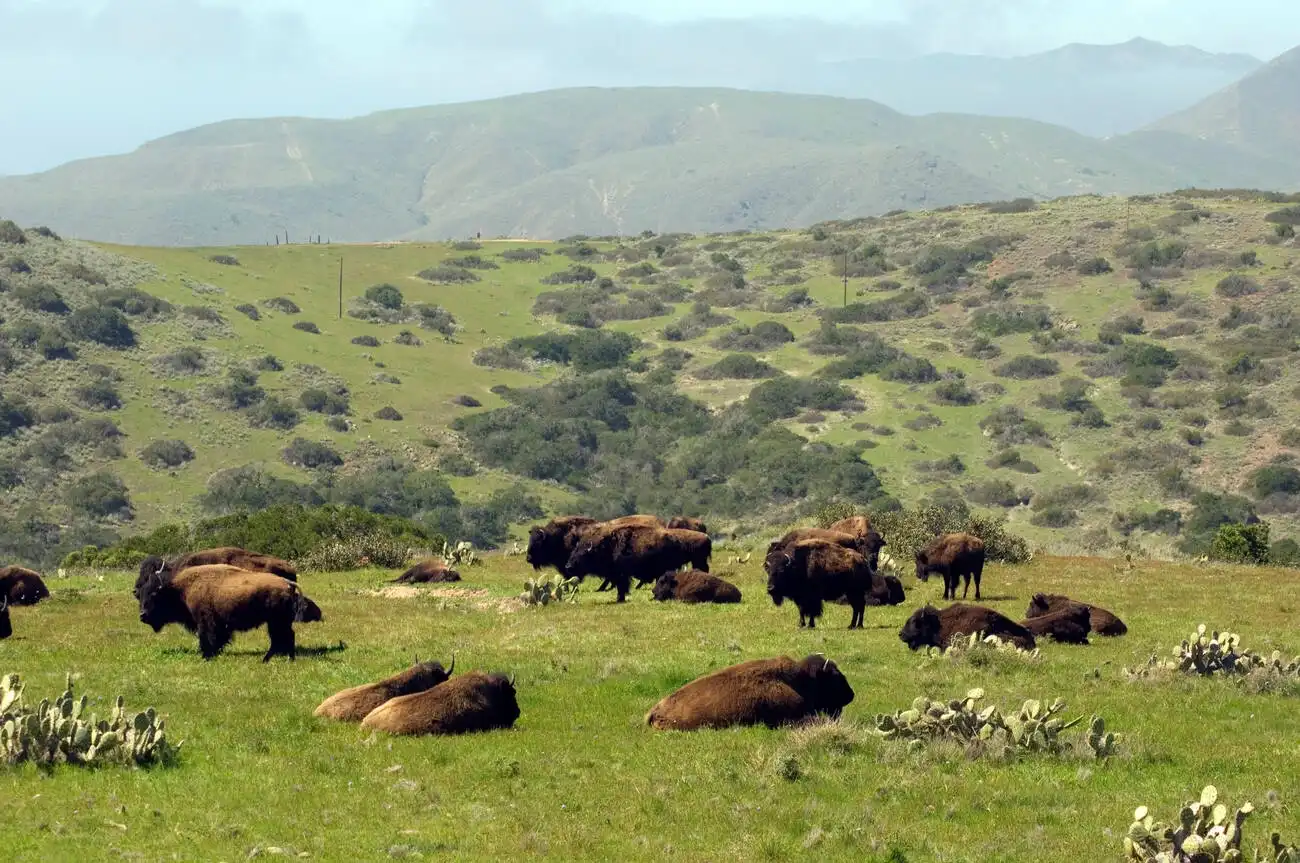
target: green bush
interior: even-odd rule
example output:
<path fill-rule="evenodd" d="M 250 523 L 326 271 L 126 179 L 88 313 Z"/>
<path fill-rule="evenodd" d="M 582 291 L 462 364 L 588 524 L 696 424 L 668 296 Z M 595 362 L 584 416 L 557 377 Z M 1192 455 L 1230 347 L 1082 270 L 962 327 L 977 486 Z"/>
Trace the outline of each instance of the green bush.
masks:
<path fill-rule="evenodd" d="M 66 315 L 70 310 L 62 296 L 53 286 L 42 283 L 20 286 L 13 293 L 19 305 L 30 311 L 37 311 L 60 315 Z"/>
<path fill-rule="evenodd" d="M 140 453 L 140 457 L 143 462 L 151 467 L 159 469 L 169 469 L 179 467 L 195 458 L 195 453 L 185 441 L 176 439 L 170 440 L 155 440 L 145 447 Z"/>
<path fill-rule="evenodd" d="M 599 274 L 589 266 L 581 265 L 572 265 L 566 270 L 557 272 L 541 279 L 541 283 L 547 285 L 564 285 L 579 284 L 595 282 L 599 279 Z"/>
<path fill-rule="evenodd" d="M 224 266 L 232 266 L 239 267 L 240 263 L 237 257 L 227 254 L 214 254 L 209 257 L 209 261 Z"/>
<path fill-rule="evenodd" d="M 80 262 L 65 262 L 60 264 L 60 268 L 69 278 L 95 285 L 107 285 L 107 278 L 97 271 Z"/>
<path fill-rule="evenodd" d="M 404 299 L 401 291 L 394 285 L 385 283 L 373 285 L 366 289 L 364 295 L 367 300 L 384 308 L 395 310 L 400 309 L 403 305 Z"/>
<path fill-rule="evenodd" d="M 318 388 L 313 388 L 304 391 L 300 396 L 299 400 L 302 407 L 311 412 L 329 415 L 346 415 L 351 410 L 346 393 L 331 392 Z"/>
<path fill-rule="evenodd" d="M 1182 527 L 1183 517 L 1178 511 L 1166 508 L 1162 508 L 1153 512 L 1143 512 L 1135 510 L 1128 513 L 1115 513 L 1112 522 L 1114 529 L 1126 537 L 1138 530 L 1175 536 L 1179 533 Z"/>
<path fill-rule="evenodd" d="M 252 427 L 273 429 L 285 431 L 293 429 L 300 421 L 300 416 L 293 404 L 277 396 L 270 396 L 249 410 L 247 416 Z"/>
<path fill-rule="evenodd" d="M 499 265 L 492 261 L 484 258 L 477 254 L 469 254 L 460 257 L 449 259 L 445 262 L 447 265 L 475 270 L 494 270 L 499 269 Z"/>
<path fill-rule="evenodd" d="M 112 383 L 107 380 L 98 380 L 89 382 L 78 387 L 73 391 L 80 405 L 95 410 L 117 410 L 123 405 L 120 395 Z"/>
<path fill-rule="evenodd" d="M 1235 299 L 1257 293 L 1260 289 L 1258 283 L 1248 277 L 1237 274 L 1232 274 L 1219 281 L 1215 288 L 1215 292 L 1223 297 Z"/>
<path fill-rule="evenodd" d="M 746 411 L 758 421 L 765 422 L 797 416 L 803 410 L 838 411 L 856 401 L 853 392 L 836 383 L 782 375 L 757 385 L 744 402 Z"/>
<path fill-rule="evenodd" d="M 1112 272 L 1113 268 L 1110 262 L 1104 257 L 1095 257 L 1083 261 L 1079 263 L 1076 270 L 1078 274 L 1086 277 L 1097 276 L 1107 274 Z"/>
<path fill-rule="evenodd" d="M 227 382 L 214 388 L 212 392 L 213 397 L 229 409 L 243 409 L 254 405 L 262 401 L 266 394 L 264 389 L 257 385 L 257 374 L 250 370 L 241 368 L 229 369 Z"/>
<path fill-rule="evenodd" d="M 315 323 L 308 321 L 297 321 L 292 325 L 293 329 L 313 334 L 320 334 L 320 329 Z"/>
<path fill-rule="evenodd" d="M 281 453 L 282 460 L 289 465 L 308 469 L 329 468 L 337 467 L 343 465 L 343 459 L 335 449 L 324 443 L 299 437 L 293 440 Z"/>
<path fill-rule="evenodd" d="M 397 409 L 391 406 L 385 406 L 374 413 L 374 418 L 386 421 L 402 421 L 404 417 Z"/>
<path fill-rule="evenodd" d="M 37 418 L 36 413 L 22 398 L 9 398 L 0 393 L 0 438 L 10 437 L 22 429 L 30 427 L 35 424 Z"/>
<path fill-rule="evenodd" d="M 417 274 L 419 278 L 437 284 L 467 284 L 479 282 L 481 278 L 471 271 L 462 267 L 451 266 L 443 264 L 424 269 Z"/>
<path fill-rule="evenodd" d="M 984 209 L 993 214 L 1018 214 L 1030 212 L 1038 209 L 1039 205 L 1033 198 L 1022 197 L 1011 200 L 992 202 L 984 205 Z"/>
<path fill-rule="evenodd" d="M 1300 225 L 1300 206 L 1290 206 L 1266 215 L 1265 220 L 1270 223 L 1295 226 Z"/>
<path fill-rule="evenodd" d="M 1274 494 L 1300 494 L 1300 470 L 1290 466 L 1276 464 L 1263 467 L 1254 471 L 1248 479 L 1253 495 L 1258 501 Z"/>
<path fill-rule="evenodd" d="M 942 404 L 961 406 L 972 406 L 979 403 L 979 396 L 963 379 L 953 379 L 940 382 L 933 391 L 934 400 Z"/>
<path fill-rule="evenodd" d="M 985 506 L 994 506 L 1008 508 L 1029 503 L 1029 495 L 1018 491 L 1010 481 L 994 479 L 978 483 L 969 484 L 964 489 L 967 496 L 972 502 Z"/>
<path fill-rule="evenodd" d="M 260 313 L 256 307 L 251 304 L 244 303 L 235 306 L 235 310 L 243 314 L 251 320 L 256 321 L 260 321 Z"/>
<path fill-rule="evenodd" d="M 365 347 L 379 347 L 381 343 L 379 339 L 370 335 L 355 336 L 351 341 L 352 344 Z"/>
<path fill-rule="evenodd" d="M 273 297 L 261 301 L 262 305 L 273 310 L 286 314 L 298 314 L 301 310 L 299 306 L 293 301 L 285 297 Z"/>
<path fill-rule="evenodd" d="M 1208 550 L 1211 559 L 1240 564 L 1267 565 L 1270 559 L 1269 526 L 1265 521 L 1249 525 L 1237 523 L 1220 525 Z"/>
<path fill-rule="evenodd" d="M 106 306 L 97 305 L 77 309 L 68 317 L 66 326 L 70 334 L 79 340 L 90 341 L 113 348 L 122 349 L 133 347 L 136 343 L 136 336 L 125 316 L 118 309 Z"/>
<path fill-rule="evenodd" d="M 704 380 L 731 379 L 754 380 L 770 378 L 781 373 L 778 369 L 747 354 L 730 354 L 717 362 L 698 371 L 695 376 Z"/>
<path fill-rule="evenodd" d="M 1027 541 L 1007 531 L 1005 519 L 971 514 L 964 503 L 959 500 L 953 504 L 945 506 L 930 505 L 912 509 L 874 510 L 870 513 L 871 523 L 888 541 L 887 549 L 890 555 L 907 565 L 918 551 L 924 547 L 937 535 L 948 532 L 969 532 L 985 542 L 986 560 L 1014 564 L 1027 562 L 1031 556 Z"/>
<path fill-rule="evenodd" d="M 1026 306 L 1012 305 L 998 305 L 980 309 L 973 315 L 972 324 L 975 329 L 992 337 L 999 337 L 1019 333 L 1031 333 L 1050 329 L 1052 325 L 1051 309 L 1041 305 Z"/>
<path fill-rule="evenodd" d="M 27 243 L 27 238 L 22 228 L 12 221 L 6 219 L 0 221 L 0 244 L 15 245 L 21 245 Z"/>
<path fill-rule="evenodd" d="M 1051 446 L 1051 439 L 1045 427 L 1041 422 L 1027 418 L 1021 409 L 1009 405 L 998 408 L 981 420 L 980 427 L 994 442 L 1006 446 L 1020 444 L 1031 444 L 1045 446 Z"/>
<path fill-rule="evenodd" d="M 1140 246 L 1130 254 L 1129 266 L 1136 270 L 1149 270 L 1162 267 L 1171 267 L 1179 265 L 1183 262 L 1187 249 L 1187 244 L 1177 241 L 1171 241 L 1164 243 L 1157 241 L 1151 241 Z"/>
<path fill-rule="evenodd" d="M 64 496 L 65 504 L 74 512 L 93 519 L 117 518 L 129 520 L 135 517 L 127 488 L 121 479 L 110 473 L 97 472 L 76 480 L 65 489 Z"/>
<path fill-rule="evenodd" d="M 1287 538 L 1273 543 L 1270 549 L 1270 563 L 1277 566 L 1295 567 L 1300 566 L 1300 543 L 1293 539 Z"/>
<path fill-rule="evenodd" d="M 546 250 L 539 248 L 518 248 L 504 250 L 500 253 L 500 257 L 507 262 L 518 262 L 535 263 L 540 261 L 543 255 L 550 254 Z"/>
<path fill-rule="evenodd" d="M 1253 525 L 1259 522 L 1258 514 L 1250 500 L 1240 496 L 1201 491 L 1192 498 L 1193 509 L 1185 522 L 1183 532 L 1184 537 L 1178 548 L 1185 554 L 1198 555 L 1207 553 L 1220 527 L 1229 524 Z"/>
<path fill-rule="evenodd" d="M 1054 376 L 1060 373 L 1060 364 L 1055 360 L 1050 358 L 1027 355 L 1019 355 L 996 369 L 997 376 L 1023 380 L 1041 379 Z"/>

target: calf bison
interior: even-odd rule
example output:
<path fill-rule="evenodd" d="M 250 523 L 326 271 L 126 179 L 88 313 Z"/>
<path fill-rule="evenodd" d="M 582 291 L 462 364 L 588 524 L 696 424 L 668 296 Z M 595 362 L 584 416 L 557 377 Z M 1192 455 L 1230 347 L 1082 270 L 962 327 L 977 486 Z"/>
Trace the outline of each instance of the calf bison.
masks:
<path fill-rule="evenodd" d="M 657 580 L 663 573 L 677 570 L 687 564 L 708 573 L 712 542 L 708 535 L 693 531 L 661 528 L 645 525 L 610 526 L 606 524 L 586 530 L 565 567 L 571 575 L 581 579 L 589 574 L 599 576 L 614 585 L 618 592 L 617 602 L 624 602 L 631 587 L 631 578 L 637 578 L 638 586 Z"/>
<path fill-rule="evenodd" d="M 959 577 L 964 579 L 962 600 L 966 598 L 973 576 L 975 587 L 975 599 L 981 599 L 980 586 L 985 557 L 984 541 L 968 533 L 951 533 L 939 535 L 915 555 L 917 579 L 928 582 L 930 574 L 942 575 L 944 583 L 944 599 L 956 600 L 956 588 Z"/>
<path fill-rule="evenodd" d="M 227 565 L 204 565 L 186 568 L 169 578 L 157 574 L 145 582 L 140 601 L 140 620 L 159 633 L 167 624 L 176 623 L 197 634 L 203 659 L 209 660 L 220 654 L 236 633 L 266 625 L 271 645 L 262 662 L 268 662 L 276 653 L 295 660 L 296 650 L 293 623 L 302 610 L 300 590 L 297 584 L 269 573 L 251 572 Z"/>
<path fill-rule="evenodd" d="M 675 516 L 666 522 L 666 527 L 670 529 L 677 529 L 690 530 L 707 534 L 708 532 L 707 526 L 700 520 L 692 517 L 682 516 Z"/>
<path fill-rule="evenodd" d="M 823 614 L 823 601 L 832 601 L 843 597 L 852 608 L 852 616 L 848 629 L 863 628 L 867 593 L 872 589 L 873 574 L 865 557 L 854 550 L 834 543 L 820 540 L 803 540 L 769 557 L 764 566 L 769 575 L 767 591 L 778 608 L 786 598 L 791 599 L 799 609 L 801 627 L 815 628 L 815 619 Z"/>
<path fill-rule="evenodd" d="M 450 569 L 447 563 L 441 559 L 431 558 L 416 563 L 391 582 L 408 584 L 431 583 L 445 583 L 458 582 L 462 580 L 460 575 L 457 571 Z"/>
<path fill-rule="evenodd" d="M 979 632 L 986 636 L 995 635 L 1025 649 L 1032 649 L 1036 646 L 1034 636 L 1029 630 L 994 610 L 984 607 L 957 603 L 941 610 L 929 605 L 915 611 L 899 631 L 899 637 L 912 651 L 924 647 L 947 647 L 951 639 L 958 634 L 971 635 Z"/>
<path fill-rule="evenodd" d="M 761 724 L 773 728 L 807 719 L 819 714 L 837 717 L 854 698 L 853 690 L 835 663 L 820 655 L 811 655 L 800 661 L 785 656 L 747 661 L 714 672 L 694 680 L 661 700 L 647 713 L 646 724 L 661 730 L 690 730 Z"/>
<path fill-rule="evenodd" d="M 0 595 L 0 640 L 6 639 L 12 635 L 12 628 L 9 611 L 9 601 L 6 596 Z"/>
<path fill-rule="evenodd" d="M 660 601 L 676 600 L 688 603 L 741 603 L 741 592 L 735 585 L 708 573 L 693 570 L 684 572 L 666 572 L 657 579 L 653 588 L 653 599 Z"/>
<path fill-rule="evenodd" d="M 16 606 L 23 605 L 33 605 L 50 596 L 49 592 L 42 578 L 37 572 L 18 566 L 6 566 L 0 569 L 0 597 L 7 598 L 8 603 Z"/>
<path fill-rule="evenodd" d="M 472 672 L 448 680 L 422 692 L 394 697 L 367 714 L 361 722 L 364 727 L 402 735 L 456 734 L 511 727 L 520 714 L 513 682 L 504 675 Z"/>
<path fill-rule="evenodd" d="M 1091 630 L 1102 636 L 1121 636 L 1127 633 L 1127 626 L 1118 617 L 1108 610 L 1072 599 L 1066 596 L 1037 593 L 1033 596 L 1026 612 L 1026 618 L 1040 617 L 1073 605 L 1083 606 L 1089 610 Z"/>
<path fill-rule="evenodd" d="M 161 575 L 168 579 L 186 568 L 211 565 L 228 565 L 247 571 L 273 574 L 292 582 L 297 582 L 297 570 L 291 563 L 278 558 L 236 547 L 219 547 L 192 552 L 167 562 L 153 554 L 142 561 L 135 586 L 135 596 L 139 600 L 143 584 L 155 575 Z"/>
<path fill-rule="evenodd" d="M 455 659 L 453 655 L 451 665 L 446 669 L 438 662 L 419 662 L 402 672 L 380 681 L 345 689 L 324 700 L 314 711 L 315 716 L 350 722 L 360 722 L 370 713 L 384 703 L 394 698 L 426 691 L 447 681 L 454 669 Z"/>
<path fill-rule="evenodd" d="M 879 552 L 887 543 L 881 534 L 872 527 L 867 516 L 857 515 L 836 522 L 830 525 L 828 530 L 844 533 L 859 538 L 858 550 L 870 561 L 873 570 L 879 567 Z"/>
<path fill-rule="evenodd" d="M 1090 611 L 1086 605 L 1072 604 L 1047 614 L 1028 618 L 1020 623 L 1037 638 L 1049 637 L 1058 642 L 1076 644 L 1088 644 L 1088 635 L 1091 628 Z"/>

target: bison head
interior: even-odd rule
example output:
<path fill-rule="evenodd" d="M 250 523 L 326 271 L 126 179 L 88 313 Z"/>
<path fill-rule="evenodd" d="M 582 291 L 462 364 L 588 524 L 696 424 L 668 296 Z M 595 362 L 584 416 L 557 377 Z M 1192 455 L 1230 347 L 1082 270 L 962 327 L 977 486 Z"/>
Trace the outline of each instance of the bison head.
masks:
<path fill-rule="evenodd" d="M 1052 608 L 1051 597 L 1042 593 L 1038 593 L 1033 595 L 1030 603 L 1027 609 L 1026 618 L 1042 616 L 1051 612 Z"/>
<path fill-rule="evenodd" d="M 438 661 L 420 662 L 417 655 L 415 659 L 415 664 L 406 672 L 402 676 L 398 689 L 398 694 L 410 694 L 426 691 L 449 680 L 454 669 L 455 663 L 455 656 L 453 652 L 450 665 L 446 668 Z"/>
<path fill-rule="evenodd" d="M 596 572 L 599 562 L 606 553 L 606 549 L 611 541 L 611 535 L 602 533 L 594 537 L 585 538 L 578 543 L 568 558 L 565 564 L 565 570 L 570 577 L 582 578 L 588 574 Z"/>
<path fill-rule="evenodd" d="M 0 640 L 10 637 L 12 634 L 12 629 L 8 606 L 9 604 L 7 596 L 0 596 Z"/>
<path fill-rule="evenodd" d="M 925 646 L 940 646 L 941 623 L 937 610 L 930 604 L 912 613 L 899 632 L 899 637 L 910 649 L 915 650 Z"/>
<path fill-rule="evenodd" d="M 140 597 L 140 620 L 153 628 L 156 633 L 161 631 L 166 624 L 177 621 L 177 616 L 173 607 L 175 603 L 168 588 L 169 582 L 161 575 L 156 574 L 145 580 Z"/>
<path fill-rule="evenodd" d="M 769 576 L 767 590 L 774 603 L 779 607 L 785 598 L 794 598 L 799 592 L 797 587 L 805 571 L 807 548 L 800 548 L 797 543 L 794 547 L 778 549 L 768 555 L 764 567 Z"/>
<path fill-rule="evenodd" d="M 508 727 L 514 723 L 520 715 L 515 686 L 514 675 L 507 676 L 499 673 L 495 673 L 486 676 L 483 687 L 487 690 L 488 700 L 494 707 L 501 725 Z"/>
<path fill-rule="evenodd" d="M 170 569 L 167 563 L 160 556 L 150 555 L 141 562 L 137 579 L 135 585 L 134 594 L 137 600 L 141 600 L 146 584 L 155 577 L 166 577 Z"/>
<path fill-rule="evenodd" d="M 551 562 L 551 555 L 547 553 L 551 544 L 549 541 L 550 537 L 541 527 L 534 527 L 529 530 L 529 539 L 526 554 L 526 561 L 536 570 L 540 570 L 542 566 Z"/>
<path fill-rule="evenodd" d="M 929 574 L 928 565 L 929 567 L 928 554 L 922 550 L 915 553 L 916 577 L 923 582 L 928 581 Z"/>
<path fill-rule="evenodd" d="M 853 701 L 854 693 L 847 680 L 836 664 L 822 655 L 816 654 L 807 657 L 800 663 L 805 682 L 801 688 L 807 698 L 811 701 L 815 711 L 827 714 L 833 718 L 838 718 L 844 707 Z"/>
<path fill-rule="evenodd" d="M 652 590 L 654 599 L 660 601 L 665 601 L 673 599 L 675 593 L 677 582 L 677 574 L 673 572 L 667 572 L 660 576 L 656 581 Z"/>

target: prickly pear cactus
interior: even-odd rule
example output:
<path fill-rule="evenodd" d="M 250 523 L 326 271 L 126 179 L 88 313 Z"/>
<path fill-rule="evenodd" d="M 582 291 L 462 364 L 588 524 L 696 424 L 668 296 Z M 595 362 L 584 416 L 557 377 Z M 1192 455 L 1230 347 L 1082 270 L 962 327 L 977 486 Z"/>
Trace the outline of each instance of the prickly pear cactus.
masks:
<path fill-rule="evenodd" d="M 579 581 L 576 577 L 564 579 L 557 574 L 542 578 L 530 578 L 525 583 L 525 588 L 518 598 L 526 605 L 532 606 L 563 602 L 576 603 Z"/>
<path fill-rule="evenodd" d="M 1145 678 L 1163 672 L 1173 672 L 1206 676 L 1258 676 L 1300 679 L 1300 656 L 1287 662 L 1278 650 L 1266 658 L 1242 648 L 1240 636 L 1233 633 L 1210 631 L 1202 623 L 1189 638 L 1173 649 L 1171 659 L 1162 659 L 1153 655 L 1145 665 L 1132 669 L 1125 667 L 1122 671 L 1131 679 Z"/>
<path fill-rule="evenodd" d="M 44 767 L 60 763 L 90 766 L 112 763 L 125 764 L 148 764 L 171 757 L 181 747 L 166 740 L 164 720 L 151 708 L 143 713 L 127 714 L 122 696 L 117 698 L 109 720 L 99 720 L 96 715 L 85 716 L 88 700 L 86 696 L 74 698 L 71 675 L 67 676 L 65 692 L 53 703 L 47 698 L 34 708 L 29 708 L 23 701 L 23 686 L 18 675 L 10 674 L 0 680 L 0 759 L 10 765 L 30 761 Z"/>
<path fill-rule="evenodd" d="M 453 568 L 462 568 L 477 565 L 480 561 L 472 543 L 467 541 L 462 541 L 453 546 L 450 542 L 444 541 L 441 557 Z"/>
<path fill-rule="evenodd" d="M 1008 656 L 1028 662 L 1038 661 L 1041 657 L 1039 649 L 1026 650 L 1009 641 L 994 635 L 986 635 L 979 632 L 952 638 L 946 648 L 930 647 L 926 649 L 925 655 L 930 658 L 944 658 L 956 661 L 965 660 L 977 662 L 986 657 L 996 655 Z"/>
<path fill-rule="evenodd" d="M 1126 859 L 1143 863 L 1241 863 L 1246 860 L 1241 850 L 1243 825 L 1254 809 L 1250 802 L 1245 803 L 1232 815 L 1228 806 L 1219 802 L 1217 789 L 1211 785 L 1204 788 L 1199 800 L 1185 805 L 1179 813 L 1177 826 L 1172 827 L 1154 820 L 1146 806 L 1138 807 L 1124 840 Z M 1300 849 L 1282 844 L 1280 836 L 1275 832 L 1271 838 L 1271 848 L 1263 853 L 1256 851 L 1253 860 L 1274 863 L 1297 863 L 1300 859 Z"/>

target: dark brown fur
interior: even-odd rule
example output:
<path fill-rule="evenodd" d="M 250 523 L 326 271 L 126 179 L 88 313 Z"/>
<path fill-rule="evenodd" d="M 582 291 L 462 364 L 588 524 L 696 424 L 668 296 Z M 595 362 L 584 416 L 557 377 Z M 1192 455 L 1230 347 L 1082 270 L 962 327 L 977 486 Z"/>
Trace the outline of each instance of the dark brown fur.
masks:
<path fill-rule="evenodd" d="M 822 656 L 813 655 L 798 662 L 787 656 L 743 662 L 714 672 L 692 681 L 658 702 L 646 716 L 647 725 L 664 730 L 692 730 L 740 725 L 764 725 L 774 728 L 822 714 L 837 717 L 854 696 L 853 690 L 836 665 Z"/>
<path fill-rule="evenodd" d="M 708 573 L 712 542 L 706 534 L 685 530 L 672 530 L 645 525 L 601 526 L 586 531 L 566 566 L 572 575 L 582 578 L 589 574 L 599 576 L 613 584 L 618 592 L 618 602 L 624 602 L 631 587 L 631 579 L 636 578 L 639 584 L 652 582 L 665 572 L 674 571 L 687 564 Z"/>
<path fill-rule="evenodd" d="M 874 571 L 877 565 L 879 548 L 883 546 L 883 539 L 877 544 L 878 534 L 873 531 L 869 535 L 861 536 L 836 530 L 816 528 L 796 528 L 769 544 L 765 558 L 765 572 L 768 568 L 768 561 L 774 558 L 779 558 L 788 552 L 789 548 L 798 542 L 809 540 L 820 540 L 833 543 L 856 551 L 869 561 Z"/>
<path fill-rule="evenodd" d="M 892 575 L 877 575 L 873 580 L 872 586 L 867 598 L 868 606 L 900 605 L 906 600 L 905 592 L 900 579 Z"/>
<path fill-rule="evenodd" d="M 228 565 L 247 571 L 273 574 L 292 582 L 297 582 L 297 570 L 292 564 L 279 558 L 235 547 L 220 547 L 191 552 L 168 561 L 152 555 L 142 562 L 135 586 L 135 596 L 139 599 L 144 582 L 155 574 L 162 574 L 166 579 L 173 576 L 186 568 L 211 565 Z"/>
<path fill-rule="evenodd" d="M 415 735 L 434 734 L 456 734 L 512 727 L 520 714 L 513 683 L 503 675 L 472 672 L 451 679 L 423 692 L 395 697 L 382 704 L 363 719 L 362 726 L 395 734 Z"/>
<path fill-rule="evenodd" d="M 980 631 L 985 635 L 995 635 L 1026 649 L 1035 648 L 1035 637 L 1024 627 L 996 611 L 985 607 L 957 603 L 937 611 L 931 604 L 917 610 L 900 629 L 899 638 L 913 650 L 928 646 L 946 647 L 953 636 L 959 634 L 970 635 Z"/>
<path fill-rule="evenodd" d="M 1038 638 L 1050 637 L 1057 642 L 1076 644 L 1088 644 L 1088 635 L 1091 629 L 1090 612 L 1086 606 L 1073 604 L 1047 614 L 1026 619 L 1020 623 Z"/>
<path fill-rule="evenodd" d="M 314 711 L 315 716 L 350 722 L 361 722 L 368 714 L 392 698 L 423 692 L 443 683 L 449 678 L 455 663 L 453 658 L 451 667 L 445 670 L 439 662 L 418 663 L 402 672 L 383 680 L 345 689 L 324 700 Z"/>
<path fill-rule="evenodd" d="M 879 552 L 887 543 L 881 534 L 873 528 L 868 517 L 863 515 L 856 515 L 831 524 L 828 529 L 834 531 L 845 533 L 859 538 L 859 544 L 857 548 L 870 562 L 873 570 L 878 568 L 879 562 Z"/>
<path fill-rule="evenodd" d="M 696 518 L 683 516 L 675 516 L 666 522 L 666 527 L 670 529 L 675 529 L 692 530 L 698 532 L 708 534 L 708 529 L 704 522 Z"/>
<path fill-rule="evenodd" d="M 6 566 L 0 569 L 0 597 L 6 597 L 10 605 L 33 605 L 50 596 L 49 592 L 39 573 L 19 566 Z"/>
<path fill-rule="evenodd" d="M 320 607 L 312 600 L 303 594 L 299 593 L 297 600 L 297 605 L 295 611 L 294 622 L 306 623 L 323 621 L 323 613 Z"/>
<path fill-rule="evenodd" d="M 185 568 L 169 579 L 158 576 L 145 583 L 140 603 L 140 620 L 159 631 L 168 624 L 176 623 L 197 634 L 203 658 L 211 659 L 220 653 L 236 633 L 267 626 L 271 647 L 263 658 L 264 663 L 277 653 L 295 659 L 296 651 L 293 623 L 300 610 L 301 592 L 296 584 L 269 573 L 250 572 L 228 565 L 205 565 Z"/>
<path fill-rule="evenodd" d="M 975 585 L 975 599 L 981 599 L 980 587 L 985 558 L 984 542 L 977 537 L 966 533 L 947 533 L 937 537 L 923 549 L 916 553 L 916 577 L 922 581 L 928 581 L 930 574 L 939 574 L 944 580 L 944 599 L 956 599 L 956 587 L 959 579 L 964 579 L 963 601 L 966 597 L 973 577 Z"/>
<path fill-rule="evenodd" d="M 1065 608 L 1072 605 L 1084 606 L 1090 611 L 1091 630 L 1101 636 L 1121 636 L 1127 633 L 1127 626 L 1118 617 L 1108 610 L 1072 599 L 1066 596 L 1039 593 L 1033 596 L 1026 612 L 1026 618 L 1039 617 Z"/>
<path fill-rule="evenodd" d="M 392 583 L 444 583 L 461 581 L 461 576 L 457 571 L 450 569 L 446 562 L 437 558 L 431 558 L 416 563 L 395 579 Z"/>
<path fill-rule="evenodd" d="M 844 597 L 853 610 L 849 629 L 863 627 L 867 593 L 872 589 L 873 573 L 865 557 L 853 549 L 826 540 L 810 539 L 794 543 L 777 556 L 769 555 L 767 569 L 769 576 L 767 590 L 777 607 L 790 598 L 800 610 L 799 627 L 815 628 L 815 619 L 823 614 L 823 602 Z"/>
<path fill-rule="evenodd" d="M 0 595 L 0 640 L 10 637 L 13 633 L 9 611 L 9 601 L 7 597 Z"/>
<path fill-rule="evenodd" d="M 716 576 L 696 570 L 683 572 L 668 572 L 661 575 L 654 585 L 653 592 L 654 599 L 661 601 L 674 600 L 690 603 L 741 603 L 741 593 L 738 587 Z"/>
<path fill-rule="evenodd" d="M 571 576 L 565 567 L 584 530 L 598 523 L 596 519 L 583 516 L 562 516 L 553 519 L 544 525 L 531 527 L 529 535 L 529 541 L 526 554 L 526 560 L 536 571 L 546 567 L 554 567 L 565 579 Z"/>

